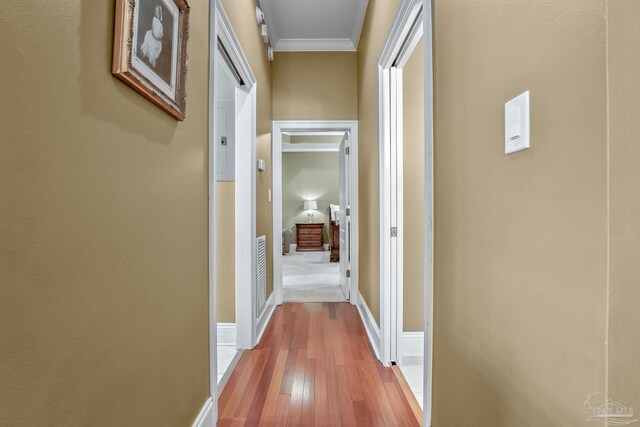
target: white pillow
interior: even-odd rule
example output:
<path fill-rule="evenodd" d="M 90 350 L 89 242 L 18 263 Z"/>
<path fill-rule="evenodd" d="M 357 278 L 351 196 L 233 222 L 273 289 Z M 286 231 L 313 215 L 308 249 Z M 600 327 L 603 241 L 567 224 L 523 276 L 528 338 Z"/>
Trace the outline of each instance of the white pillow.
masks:
<path fill-rule="evenodd" d="M 330 204 L 331 215 L 331 219 L 337 221 L 339 220 L 338 215 L 339 209 L 340 209 L 339 205 Z"/>

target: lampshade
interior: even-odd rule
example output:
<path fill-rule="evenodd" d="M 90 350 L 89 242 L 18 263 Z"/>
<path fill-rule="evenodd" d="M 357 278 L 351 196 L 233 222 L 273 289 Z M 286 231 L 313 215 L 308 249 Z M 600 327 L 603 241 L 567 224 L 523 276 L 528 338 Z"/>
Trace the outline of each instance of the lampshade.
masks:
<path fill-rule="evenodd" d="M 318 208 L 316 200 L 305 200 L 304 203 L 304 210 L 315 210 Z"/>

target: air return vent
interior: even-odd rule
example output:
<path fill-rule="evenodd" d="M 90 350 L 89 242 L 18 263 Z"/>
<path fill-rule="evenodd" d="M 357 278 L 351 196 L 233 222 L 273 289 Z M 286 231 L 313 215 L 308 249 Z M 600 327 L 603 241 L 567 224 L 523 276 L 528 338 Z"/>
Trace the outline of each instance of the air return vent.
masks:
<path fill-rule="evenodd" d="M 266 271 L 267 267 L 266 248 L 266 236 L 261 236 L 257 238 L 257 279 L 256 284 L 257 288 L 256 299 L 257 308 L 256 313 L 259 319 L 266 304 L 266 281 L 267 275 Z"/>

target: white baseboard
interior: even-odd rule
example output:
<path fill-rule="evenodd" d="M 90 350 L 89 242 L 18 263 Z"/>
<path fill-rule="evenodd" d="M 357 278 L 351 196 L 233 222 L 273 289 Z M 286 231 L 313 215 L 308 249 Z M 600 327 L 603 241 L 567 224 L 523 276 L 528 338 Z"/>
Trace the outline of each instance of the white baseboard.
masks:
<path fill-rule="evenodd" d="M 217 323 L 217 341 L 219 345 L 231 345 L 235 346 L 237 341 L 236 334 L 236 323 Z"/>
<path fill-rule="evenodd" d="M 424 332 L 408 332 L 404 331 L 403 336 L 402 351 L 403 357 L 418 356 L 422 357 L 424 354 Z"/>
<path fill-rule="evenodd" d="M 218 345 L 231 345 L 235 346 L 237 342 L 237 328 L 235 323 L 217 323 L 217 337 Z M 257 334 L 257 342 L 259 342 L 275 309 L 275 304 L 274 300 L 275 296 L 273 292 L 272 292 L 265 305 L 265 307 L 259 317 L 256 324 Z"/>
<path fill-rule="evenodd" d="M 216 422 L 215 417 L 213 400 L 210 396 L 205 403 L 199 414 L 196 419 L 192 425 L 192 427 L 215 427 Z"/>
<path fill-rule="evenodd" d="M 260 315 L 258 319 L 257 326 L 257 334 L 256 345 L 259 343 L 275 309 L 275 293 L 272 291 L 269 297 L 266 302 L 265 307 Z"/>
<path fill-rule="evenodd" d="M 380 332 L 379 328 L 364 299 L 359 292 L 358 298 L 358 302 L 357 307 L 366 330 L 369 340 L 377 358 L 380 359 Z"/>
<path fill-rule="evenodd" d="M 226 385 L 239 361 L 243 354 L 244 350 L 237 350 L 237 351 L 229 366 L 227 368 L 221 379 L 218 382 L 217 386 L 218 398 L 221 395 Z"/>

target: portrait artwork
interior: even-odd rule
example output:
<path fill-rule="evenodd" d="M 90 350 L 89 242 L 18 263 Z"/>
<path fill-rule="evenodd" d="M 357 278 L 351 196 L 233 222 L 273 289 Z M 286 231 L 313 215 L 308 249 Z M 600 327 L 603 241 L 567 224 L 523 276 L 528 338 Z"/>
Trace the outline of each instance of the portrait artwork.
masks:
<path fill-rule="evenodd" d="M 189 30 L 189 7 L 186 0 L 116 0 L 116 25 L 114 41 L 114 51 L 113 74 L 178 120 L 183 120 L 185 116 L 186 99 L 185 86 L 187 63 L 187 54 L 186 50 Z"/>

